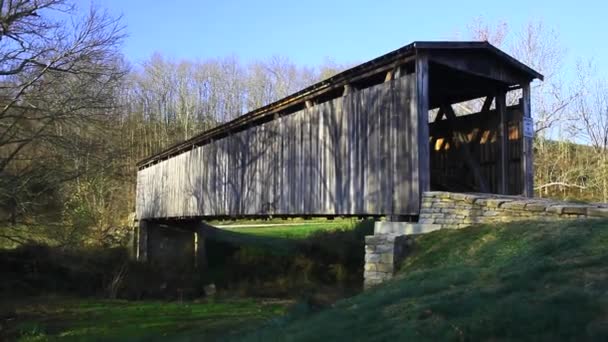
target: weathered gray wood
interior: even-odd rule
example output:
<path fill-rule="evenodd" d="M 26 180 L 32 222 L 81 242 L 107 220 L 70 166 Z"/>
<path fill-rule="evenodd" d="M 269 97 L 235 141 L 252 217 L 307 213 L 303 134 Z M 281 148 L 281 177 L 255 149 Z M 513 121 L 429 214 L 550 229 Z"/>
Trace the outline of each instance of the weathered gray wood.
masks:
<path fill-rule="evenodd" d="M 367 212 L 375 214 L 380 212 L 380 193 L 379 180 L 380 176 L 379 149 L 379 116 L 376 112 L 377 92 L 377 87 L 374 87 L 363 90 L 364 98 L 363 106 L 362 110 L 366 112 L 368 117 L 367 124 L 367 134 L 368 140 L 366 166 L 367 182 L 366 186 L 367 192 Z"/>
<path fill-rule="evenodd" d="M 149 223 L 145 220 L 140 219 L 138 223 L 137 232 L 137 243 L 136 260 L 142 262 L 146 262 L 148 259 L 148 235 Z"/>
<path fill-rule="evenodd" d="M 534 182 L 533 159 L 533 138 L 524 136 L 522 145 L 523 149 L 522 157 L 523 159 L 522 165 L 524 178 L 523 191 L 524 196 L 529 197 L 534 197 Z M 522 85 L 522 112 L 523 118 L 522 123 L 527 118 L 531 118 L 531 96 L 530 83 L 526 83 Z M 523 135 L 523 126 L 521 131 Z"/>
<path fill-rule="evenodd" d="M 197 216 L 294 215 L 417 215 L 419 195 L 417 121 L 415 74 L 411 74 L 316 105 L 208 143 L 140 170 L 137 176 L 137 217 L 142 218 L 155 218 Z"/>
<path fill-rule="evenodd" d="M 500 118 L 499 128 L 500 146 L 500 155 L 499 162 L 500 171 L 499 192 L 502 194 L 508 194 L 508 181 L 509 177 L 508 168 L 509 159 L 508 144 L 508 117 L 506 105 L 506 92 L 499 92 L 496 96 L 496 111 Z"/>
<path fill-rule="evenodd" d="M 392 192 L 395 190 L 390 187 L 391 177 L 388 177 L 392 170 L 390 149 L 390 118 L 391 114 L 390 109 L 390 99 L 388 96 L 390 88 L 384 87 L 379 90 L 378 111 L 384 115 L 380 115 L 380 124 L 381 130 L 380 139 L 380 159 L 381 157 L 380 183 L 381 187 L 380 194 L 383 212 L 388 212 L 391 210 L 392 202 Z"/>
<path fill-rule="evenodd" d="M 346 96 L 352 93 L 353 92 L 353 88 L 352 85 L 348 84 L 345 84 L 343 90 L 343 96 Z"/>
<path fill-rule="evenodd" d="M 414 170 L 417 170 L 418 150 L 417 126 L 415 125 L 418 119 L 415 115 L 411 114 L 416 112 L 416 87 L 414 81 L 408 82 L 400 82 L 398 79 L 395 83 L 395 94 L 403 94 L 404 96 L 395 96 L 393 109 L 397 122 L 395 142 L 396 142 L 395 151 L 394 170 L 393 174 L 394 178 L 394 213 L 400 213 L 413 212 L 418 210 L 418 188 Z"/>
<path fill-rule="evenodd" d="M 428 115 L 429 107 L 429 78 L 428 71 L 429 66 L 428 55 L 421 53 L 416 56 L 416 69 L 415 73 L 416 77 L 416 120 L 415 122 L 417 135 L 417 160 L 413 164 L 418 166 L 415 170 L 415 174 L 418 180 L 417 184 L 418 188 L 416 192 L 418 196 L 422 196 L 422 193 L 430 190 L 430 176 L 429 172 L 430 168 L 429 133 Z"/>

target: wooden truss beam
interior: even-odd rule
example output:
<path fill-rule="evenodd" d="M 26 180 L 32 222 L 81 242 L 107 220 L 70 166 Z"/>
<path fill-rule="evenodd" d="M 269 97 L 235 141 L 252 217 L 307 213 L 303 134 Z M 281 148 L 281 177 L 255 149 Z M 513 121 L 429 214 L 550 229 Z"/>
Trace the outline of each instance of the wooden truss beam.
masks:
<path fill-rule="evenodd" d="M 481 173 L 481 170 L 478 163 L 473 158 L 469 150 L 466 136 L 460 132 L 452 129 L 449 133 L 449 137 L 462 154 L 465 161 L 468 167 L 472 173 L 481 192 L 487 193 L 489 189 Z M 442 105 L 447 120 L 448 120 L 454 125 L 457 118 L 451 105 L 449 104 Z"/>
<path fill-rule="evenodd" d="M 492 96 L 487 96 L 484 101 L 481 111 L 482 112 L 486 112 L 490 111 L 491 106 L 494 99 L 494 97 Z"/>
<path fill-rule="evenodd" d="M 438 122 L 443 118 L 445 113 L 444 114 L 444 110 L 443 107 L 440 107 L 435 118 L 434 122 Z"/>

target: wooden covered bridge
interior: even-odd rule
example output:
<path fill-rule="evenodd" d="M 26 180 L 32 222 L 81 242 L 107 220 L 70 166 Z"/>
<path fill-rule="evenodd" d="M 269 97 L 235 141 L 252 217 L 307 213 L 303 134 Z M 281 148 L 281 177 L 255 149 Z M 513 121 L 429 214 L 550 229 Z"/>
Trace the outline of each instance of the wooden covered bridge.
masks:
<path fill-rule="evenodd" d="M 158 244 L 159 227 L 163 225 L 179 226 L 185 233 L 183 237 L 192 250 L 200 250 L 205 239 L 192 237 L 199 221 L 211 218 L 321 216 L 385 217 L 392 221 L 415 221 L 419 213 L 421 193 L 431 190 L 485 192 L 533 196 L 533 128 L 530 111 L 530 83 L 542 75 L 486 42 L 414 42 L 399 49 L 352 68 L 273 103 L 248 113 L 143 160 L 138 164 L 136 214 L 139 221 L 139 259 L 152 258 Z M 479 112 L 456 114 L 453 105 L 471 99 L 480 99 Z M 507 93 L 521 96 L 514 106 L 507 106 Z"/>

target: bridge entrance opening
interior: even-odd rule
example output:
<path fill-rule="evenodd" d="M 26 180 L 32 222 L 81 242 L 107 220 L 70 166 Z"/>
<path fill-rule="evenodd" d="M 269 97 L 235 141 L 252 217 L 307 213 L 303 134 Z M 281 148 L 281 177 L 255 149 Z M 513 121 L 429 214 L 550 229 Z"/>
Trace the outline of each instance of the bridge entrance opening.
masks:
<path fill-rule="evenodd" d="M 430 190 L 444 191 L 490 193 L 501 194 L 526 194 L 523 159 L 524 152 L 523 148 L 524 136 L 523 128 L 524 108 L 522 85 L 510 86 L 501 81 L 479 76 L 437 63 L 430 63 L 429 72 L 429 100 L 433 109 L 429 113 Z"/>

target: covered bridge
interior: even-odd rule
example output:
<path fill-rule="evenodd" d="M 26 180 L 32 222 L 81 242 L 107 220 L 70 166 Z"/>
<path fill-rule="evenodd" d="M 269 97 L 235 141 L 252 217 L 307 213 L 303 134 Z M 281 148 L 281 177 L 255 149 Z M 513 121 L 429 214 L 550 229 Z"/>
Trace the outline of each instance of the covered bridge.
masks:
<path fill-rule="evenodd" d="M 138 164 L 136 214 L 140 224 L 140 248 L 150 242 L 147 233 L 152 224 L 170 222 L 175 225 L 212 218 L 282 216 L 384 216 L 393 221 L 415 220 L 419 213 L 421 193 L 431 190 L 486 192 L 533 196 L 532 144 L 533 128 L 530 111 L 530 82 L 544 76 L 486 42 L 414 42 L 399 49 L 347 70 L 280 100 L 243 115 L 143 160 Z M 456 115 L 452 104 L 480 98 L 479 112 Z M 507 92 L 522 96 L 515 106 L 506 106 Z"/>

